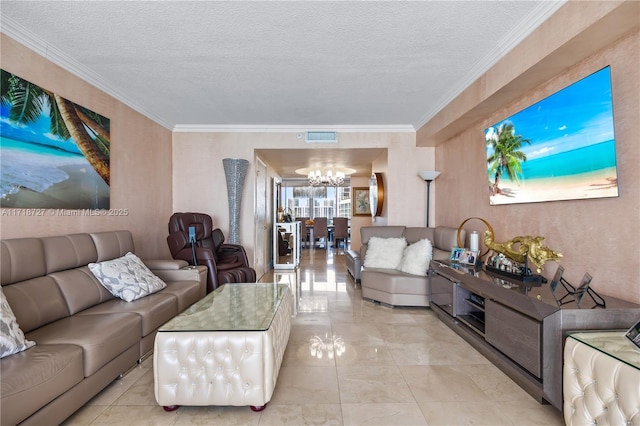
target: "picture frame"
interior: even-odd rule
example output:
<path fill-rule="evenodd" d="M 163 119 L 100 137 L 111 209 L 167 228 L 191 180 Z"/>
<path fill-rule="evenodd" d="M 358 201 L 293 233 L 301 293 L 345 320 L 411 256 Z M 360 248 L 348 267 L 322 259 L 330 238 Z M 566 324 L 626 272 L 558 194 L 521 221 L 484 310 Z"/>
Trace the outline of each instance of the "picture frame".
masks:
<path fill-rule="evenodd" d="M 459 263 L 469 265 L 475 265 L 478 258 L 478 253 L 480 252 L 476 250 L 472 250 L 464 249 L 464 251 L 461 255 L 460 258 Z"/>
<path fill-rule="evenodd" d="M 580 199 L 619 197 L 616 152 L 616 143 L 610 65 L 599 70 L 565 87 L 485 129 L 485 149 L 490 205 L 500 205 Z"/>
<path fill-rule="evenodd" d="M 584 297 L 588 292 L 590 288 L 590 284 L 592 280 L 592 276 L 587 272 L 585 272 L 579 286 L 575 289 L 574 297 L 577 305 L 580 307 L 580 303 L 582 302 Z"/>
<path fill-rule="evenodd" d="M 640 321 L 636 323 L 636 324 L 629 328 L 625 334 L 626 337 L 640 349 Z"/>
<path fill-rule="evenodd" d="M 459 262 L 462 255 L 465 251 L 465 249 L 456 247 L 451 250 L 450 259 L 451 262 Z"/>
<path fill-rule="evenodd" d="M 95 111 L 64 98 L 44 87 L 39 86 L 13 73 L 0 69 L 3 83 L 2 90 L 3 107 L 0 111 L 0 120 L 2 124 L 2 143 L 0 147 L 0 186 L 2 190 L 0 204 L 1 208 L 30 209 L 105 210 L 110 208 L 111 148 L 111 120 Z M 31 114 L 19 113 L 27 109 Z M 26 92 L 34 96 L 23 96 Z"/>
<path fill-rule="evenodd" d="M 369 197 L 369 187 L 352 187 L 352 216 L 371 216 L 370 202 Z"/>
<path fill-rule="evenodd" d="M 549 286 L 551 290 L 553 296 L 558 306 L 562 306 L 562 301 L 566 296 L 566 294 L 559 299 L 556 293 L 558 286 L 561 282 L 564 271 L 564 267 L 559 264 Z"/>

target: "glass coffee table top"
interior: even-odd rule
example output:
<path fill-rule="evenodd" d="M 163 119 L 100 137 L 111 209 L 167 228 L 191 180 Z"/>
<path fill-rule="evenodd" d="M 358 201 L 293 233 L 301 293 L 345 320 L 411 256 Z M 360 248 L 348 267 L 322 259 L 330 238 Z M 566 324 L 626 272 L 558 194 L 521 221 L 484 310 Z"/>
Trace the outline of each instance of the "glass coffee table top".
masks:
<path fill-rule="evenodd" d="M 625 331 L 587 331 L 583 332 L 568 333 L 568 337 L 583 343 L 597 350 L 621 361 L 640 371 L 640 349 L 635 346 L 630 340 L 625 337 Z"/>
<path fill-rule="evenodd" d="M 267 284 L 247 283 L 249 284 L 226 284 L 220 287 L 159 328 L 159 332 L 226 331 L 263 331 L 269 328 L 281 302 L 288 293 L 288 285 L 271 283 Z"/>

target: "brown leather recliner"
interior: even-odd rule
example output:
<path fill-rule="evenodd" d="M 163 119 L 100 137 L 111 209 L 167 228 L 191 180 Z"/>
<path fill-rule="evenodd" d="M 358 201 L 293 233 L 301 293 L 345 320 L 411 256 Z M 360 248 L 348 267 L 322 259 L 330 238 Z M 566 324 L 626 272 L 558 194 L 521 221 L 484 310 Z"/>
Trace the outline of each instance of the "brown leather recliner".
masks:
<path fill-rule="evenodd" d="M 167 239 L 168 245 L 173 258 L 184 260 L 194 265 L 193 256 L 195 251 L 196 264 L 208 267 L 207 294 L 221 285 L 227 283 L 251 283 L 256 282 L 256 271 L 250 267 L 244 247 L 240 245 L 224 243 L 224 236 L 220 228 L 213 229 L 212 219 L 208 214 L 186 212 L 188 213 L 174 213 L 171 217 L 169 223 L 169 235 Z M 194 226 L 196 243 L 193 252 L 189 239 L 189 226 Z"/>

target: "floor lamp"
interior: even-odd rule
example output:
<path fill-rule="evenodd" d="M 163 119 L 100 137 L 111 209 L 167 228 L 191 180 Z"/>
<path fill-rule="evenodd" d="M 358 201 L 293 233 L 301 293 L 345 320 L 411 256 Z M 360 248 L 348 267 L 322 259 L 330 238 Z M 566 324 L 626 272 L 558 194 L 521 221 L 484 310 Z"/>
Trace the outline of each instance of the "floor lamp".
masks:
<path fill-rule="evenodd" d="M 426 227 L 429 227 L 430 199 L 430 186 L 431 182 L 437 178 L 441 173 L 437 171 L 420 171 L 419 174 L 420 177 L 427 182 L 427 189 L 426 212 Z"/>

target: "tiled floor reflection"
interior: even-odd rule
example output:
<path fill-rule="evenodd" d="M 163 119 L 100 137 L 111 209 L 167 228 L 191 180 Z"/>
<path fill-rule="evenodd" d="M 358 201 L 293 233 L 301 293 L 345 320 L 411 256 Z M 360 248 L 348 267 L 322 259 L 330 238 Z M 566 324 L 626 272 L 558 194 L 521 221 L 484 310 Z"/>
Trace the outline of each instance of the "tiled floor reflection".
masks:
<path fill-rule="evenodd" d="M 183 407 L 172 413 L 165 412 L 154 401 L 152 363 L 150 358 L 97 396 L 65 423 L 69 425 L 374 425 L 563 425 L 562 414 L 549 405 L 540 405 L 504 374 L 437 319 L 436 315 L 427 308 L 392 308 L 362 300 L 360 289 L 347 274 L 343 249 L 317 249 L 303 249 L 301 267 L 295 271 L 270 271 L 260 281 L 288 283 L 295 293 L 297 315 L 293 318 L 291 334 L 273 398 L 264 411 L 255 414 L 247 407 Z"/>

